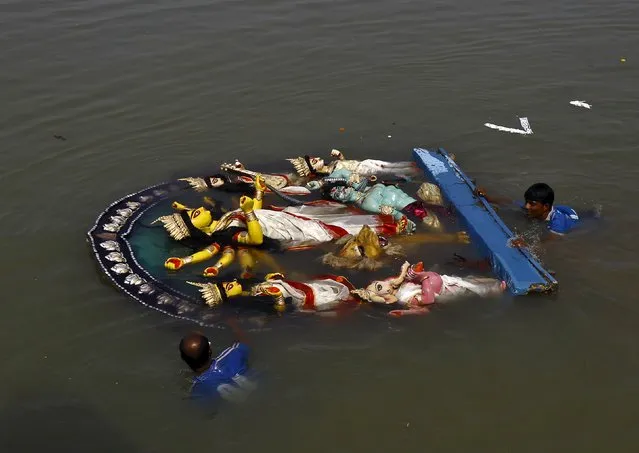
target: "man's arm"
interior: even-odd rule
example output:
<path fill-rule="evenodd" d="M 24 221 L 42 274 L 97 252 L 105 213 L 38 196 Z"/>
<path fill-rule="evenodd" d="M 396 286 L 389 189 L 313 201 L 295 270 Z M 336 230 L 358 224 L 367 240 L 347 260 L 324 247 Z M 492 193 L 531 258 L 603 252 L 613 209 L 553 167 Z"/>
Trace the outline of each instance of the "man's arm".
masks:
<path fill-rule="evenodd" d="M 482 197 L 491 204 L 499 205 L 504 206 L 515 204 L 515 201 L 509 198 L 505 197 L 498 196 L 488 195 L 486 191 L 483 187 L 476 187 L 474 194 L 475 196 Z"/>

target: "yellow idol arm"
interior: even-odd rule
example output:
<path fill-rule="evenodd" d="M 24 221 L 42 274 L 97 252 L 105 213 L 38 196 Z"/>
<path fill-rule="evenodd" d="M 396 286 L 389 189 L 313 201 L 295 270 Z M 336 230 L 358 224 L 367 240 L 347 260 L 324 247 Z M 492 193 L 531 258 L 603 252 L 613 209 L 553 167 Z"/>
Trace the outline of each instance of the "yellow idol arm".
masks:
<path fill-rule="evenodd" d="M 239 263 L 242 270 L 241 278 L 249 278 L 252 274 L 255 267 L 255 260 L 251 253 L 248 249 L 244 248 L 240 248 L 237 253 Z"/>
<path fill-rule="evenodd" d="M 263 177 L 259 174 L 255 177 L 254 185 L 255 189 L 255 193 L 253 209 L 262 209 L 262 205 L 263 201 L 262 201 L 264 193 L 267 189 L 265 181 Z"/>
<path fill-rule="evenodd" d="M 263 293 L 270 296 L 273 299 L 275 311 L 282 312 L 286 309 L 285 298 L 282 292 L 278 287 L 274 286 L 270 286 L 263 289 Z"/>
<path fill-rule="evenodd" d="M 231 246 L 226 246 L 224 249 L 220 258 L 214 265 L 206 268 L 202 274 L 206 277 L 216 277 L 222 269 L 227 267 L 234 261 L 235 257 L 235 251 Z"/>
<path fill-rule="evenodd" d="M 254 245 L 261 245 L 263 242 L 263 233 L 262 228 L 254 212 L 254 201 L 250 198 L 245 196 L 241 198 L 240 203 L 241 208 L 245 215 L 247 230 L 239 233 L 234 236 L 234 238 L 239 244 Z"/>
<path fill-rule="evenodd" d="M 186 206 L 176 201 L 175 200 L 172 204 L 172 208 L 179 211 L 185 211 L 190 209 Z"/>
<path fill-rule="evenodd" d="M 167 269 L 173 270 L 177 270 L 188 264 L 192 264 L 199 263 L 211 258 L 218 253 L 220 249 L 220 245 L 215 242 L 204 249 L 193 254 L 183 258 L 179 258 L 173 257 L 167 259 L 164 264 Z"/>

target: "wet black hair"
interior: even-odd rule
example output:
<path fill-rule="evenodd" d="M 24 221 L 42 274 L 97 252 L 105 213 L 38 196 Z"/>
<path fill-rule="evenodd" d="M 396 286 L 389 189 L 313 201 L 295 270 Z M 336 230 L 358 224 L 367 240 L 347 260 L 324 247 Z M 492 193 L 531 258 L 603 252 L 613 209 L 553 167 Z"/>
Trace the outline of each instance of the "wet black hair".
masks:
<path fill-rule="evenodd" d="M 312 165 L 310 160 L 310 156 L 309 155 L 305 155 L 304 158 L 310 172 L 310 175 L 315 176 L 317 175 L 317 172 Z"/>
<path fill-rule="evenodd" d="M 189 232 L 191 238 L 200 241 L 206 241 L 210 239 L 210 236 L 205 233 L 197 228 L 192 224 L 191 219 L 187 211 L 180 211 L 179 213 L 182 219 L 186 225 Z M 212 217 L 220 216 L 220 208 L 211 208 L 210 210 Z"/>
<path fill-rule="evenodd" d="M 207 364 L 210 358 L 210 347 L 208 339 L 204 336 L 200 334 L 192 334 L 180 340 L 179 348 L 181 357 L 193 371 L 197 371 Z"/>
<path fill-rule="evenodd" d="M 540 202 L 552 206 L 554 202 L 554 192 L 552 188 L 548 185 L 544 183 L 535 183 L 528 188 L 525 193 L 524 196 L 525 201 L 530 202 Z"/>
<path fill-rule="evenodd" d="M 221 179 L 226 183 L 231 182 L 231 180 L 229 176 L 225 174 L 220 173 L 216 173 L 206 178 L 207 184 L 208 185 L 210 181 L 209 180 L 213 178 L 216 178 Z"/>

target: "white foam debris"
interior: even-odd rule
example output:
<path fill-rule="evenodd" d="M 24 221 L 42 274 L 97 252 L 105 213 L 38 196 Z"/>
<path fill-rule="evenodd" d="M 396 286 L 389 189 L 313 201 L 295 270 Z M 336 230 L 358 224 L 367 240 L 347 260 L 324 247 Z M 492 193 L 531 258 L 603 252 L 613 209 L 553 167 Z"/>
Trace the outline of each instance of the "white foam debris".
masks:
<path fill-rule="evenodd" d="M 585 101 L 574 100 L 569 102 L 572 105 L 578 107 L 586 108 L 587 109 L 591 109 L 591 105 L 585 102 Z"/>
<path fill-rule="evenodd" d="M 522 129 L 513 128 L 501 126 L 490 123 L 485 123 L 484 125 L 489 128 L 495 129 L 500 131 L 518 134 L 525 135 L 529 135 L 534 133 L 530 125 L 529 121 L 527 117 L 520 117 L 519 119 Z"/>

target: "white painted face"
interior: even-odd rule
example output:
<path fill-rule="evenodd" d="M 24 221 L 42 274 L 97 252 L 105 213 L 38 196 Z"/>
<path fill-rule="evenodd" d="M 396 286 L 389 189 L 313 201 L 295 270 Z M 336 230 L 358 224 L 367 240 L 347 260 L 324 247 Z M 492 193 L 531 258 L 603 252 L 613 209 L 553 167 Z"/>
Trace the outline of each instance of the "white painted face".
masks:
<path fill-rule="evenodd" d="M 212 187 L 216 188 L 221 186 L 224 184 L 224 180 L 220 178 L 216 177 L 212 177 L 209 181 L 210 181 Z"/>
<path fill-rule="evenodd" d="M 391 294 L 393 291 L 392 284 L 388 281 L 374 281 L 368 285 L 366 289 L 378 295 L 384 295 Z"/>
<path fill-rule="evenodd" d="M 320 170 L 323 166 L 324 168 L 324 160 L 320 158 L 314 157 L 312 158 L 310 158 L 310 163 L 314 170 Z"/>

